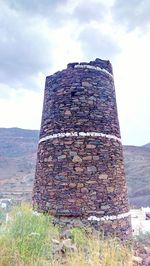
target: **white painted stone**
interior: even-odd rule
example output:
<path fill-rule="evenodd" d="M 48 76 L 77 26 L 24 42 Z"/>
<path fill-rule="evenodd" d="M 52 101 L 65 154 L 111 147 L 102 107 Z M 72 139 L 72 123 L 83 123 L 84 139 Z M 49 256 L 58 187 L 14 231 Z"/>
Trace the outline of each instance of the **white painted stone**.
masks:
<path fill-rule="evenodd" d="M 91 216 L 87 219 L 90 221 L 100 221 L 100 218 L 99 218 L 95 216 Z"/>
<path fill-rule="evenodd" d="M 1 208 L 5 209 L 7 206 L 7 204 L 5 203 L 1 203 Z"/>
<path fill-rule="evenodd" d="M 104 137 L 109 139 L 113 139 L 113 140 L 121 142 L 121 139 L 113 135 L 106 134 L 97 132 L 67 132 L 65 133 L 60 133 L 49 135 L 40 139 L 39 142 L 40 143 L 47 140 L 56 138 L 71 137 L 75 137 L 79 136 L 84 137 L 88 136 L 97 137 Z"/>
<path fill-rule="evenodd" d="M 73 67 L 75 68 L 84 68 L 91 69 L 103 72 L 107 74 L 112 77 L 114 76 L 110 73 L 110 72 L 103 68 L 101 68 L 97 66 L 87 65 L 82 65 L 78 64 Z"/>
<path fill-rule="evenodd" d="M 129 216 L 130 216 L 130 210 L 129 212 L 121 214 L 109 216 L 98 217 L 94 216 L 91 216 L 87 219 L 90 221 L 94 220 L 97 221 L 103 221 L 112 220 L 116 220 L 123 219 Z"/>

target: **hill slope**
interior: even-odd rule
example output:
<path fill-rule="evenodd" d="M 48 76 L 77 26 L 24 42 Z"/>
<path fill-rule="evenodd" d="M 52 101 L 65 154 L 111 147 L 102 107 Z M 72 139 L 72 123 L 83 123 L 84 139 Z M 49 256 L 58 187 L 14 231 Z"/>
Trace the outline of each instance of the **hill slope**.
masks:
<path fill-rule="evenodd" d="M 8 196 L 13 193 L 23 196 L 23 194 L 31 194 L 34 174 L 35 168 L 36 152 L 39 132 L 35 130 L 27 130 L 16 128 L 12 128 L 8 129 L 4 128 L 0 128 L 0 195 L 4 195 Z M 24 193 L 29 192 L 30 193 Z"/>
<path fill-rule="evenodd" d="M 31 198 L 32 189 L 35 169 L 36 154 L 37 148 L 38 139 L 39 131 L 35 130 L 28 130 L 16 128 L 0 128 L 0 196 L 14 196 L 18 198 Z M 143 206 L 150 206 L 150 143 L 141 147 L 131 146 L 124 146 L 125 171 L 128 185 L 129 195 L 131 205 L 138 207 Z"/>
<path fill-rule="evenodd" d="M 124 146 L 124 152 L 125 170 L 128 187 L 129 195 L 131 204 L 138 207 L 143 206 L 148 207 L 146 206 L 150 206 L 150 148 L 146 145 L 145 145 L 141 147 L 131 146 Z"/>

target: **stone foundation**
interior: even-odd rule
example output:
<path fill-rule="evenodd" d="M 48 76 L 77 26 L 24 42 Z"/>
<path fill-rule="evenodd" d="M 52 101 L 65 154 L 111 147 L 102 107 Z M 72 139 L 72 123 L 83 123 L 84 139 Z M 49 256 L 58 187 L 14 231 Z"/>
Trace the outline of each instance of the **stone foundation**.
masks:
<path fill-rule="evenodd" d="M 110 219 L 103 221 L 97 221 L 95 216 L 95 219 L 91 220 L 91 221 L 80 218 L 76 218 L 76 219 L 72 217 L 73 218 L 61 217 L 55 217 L 53 221 L 55 225 L 59 225 L 62 229 L 65 228 L 66 228 L 70 229 L 74 227 L 84 228 L 84 229 L 87 228 L 87 231 L 93 232 L 90 230 L 94 230 L 98 231 L 103 237 L 103 235 L 109 237 L 117 237 L 122 240 L 125 241 L 131 241 L 131 221 L 130 216 L 120 219 L 112 220 L 108 220 Z"/>

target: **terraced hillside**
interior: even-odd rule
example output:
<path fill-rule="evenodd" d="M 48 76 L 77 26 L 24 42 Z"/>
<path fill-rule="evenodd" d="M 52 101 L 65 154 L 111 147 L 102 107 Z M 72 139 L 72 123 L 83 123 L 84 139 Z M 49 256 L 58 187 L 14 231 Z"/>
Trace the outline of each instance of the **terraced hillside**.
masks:
<path fill-rule="evenodd" d="M 131 204 L 138 207 L 143 206 L 150 206 L 150 145 L 148 144 L 141 147 L 131 146 L 124 146 L 124 150 L 125 168 L 126 175 L 128 186 L 129 195 Z"/>
<path fill-rule="evenodd" d="M 39 131 L 35 130 L 28 130 L 16 128 L 0 128 L 0 197 L 14 197 L 18 199 L 31 199 L 33 181 L 34 177 L 36 154 L 38 139 Z M 143 206 L 150 206 L 150 143 L 141 147 L 131 146 L 124 146 L 125 171 L 128 185 L 129 195 L 131 205 L 138 207 Z"/>

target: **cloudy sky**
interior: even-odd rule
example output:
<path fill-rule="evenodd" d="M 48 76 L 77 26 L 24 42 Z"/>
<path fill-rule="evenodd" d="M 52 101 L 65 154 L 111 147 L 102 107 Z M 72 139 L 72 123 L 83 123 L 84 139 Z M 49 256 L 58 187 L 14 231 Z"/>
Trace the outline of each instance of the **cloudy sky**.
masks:
<path fill-rule="evenodd" d="M 42 109 L 45 77 L 59 70 L 66 68 L 67 63 L 93 60 L 98 57 L 102 59 L 109 59 L 113 65 L 117 99 L 122 138 L 124 144 L 141 145 L 150 142 L 150 31 L 150 0 L 48 0 L 0 0 L 0 127 L 18 127 L 32 129 L 39 129 L 40 125 Z"/>

